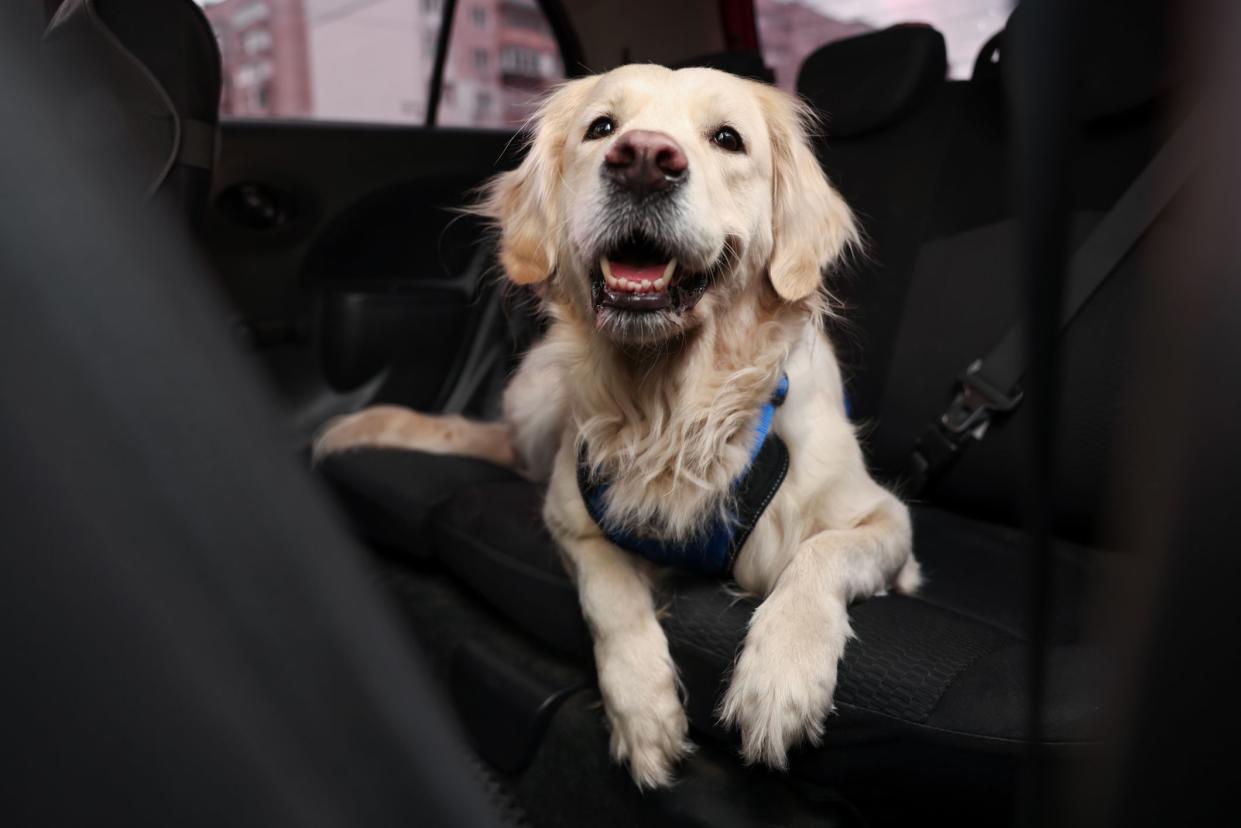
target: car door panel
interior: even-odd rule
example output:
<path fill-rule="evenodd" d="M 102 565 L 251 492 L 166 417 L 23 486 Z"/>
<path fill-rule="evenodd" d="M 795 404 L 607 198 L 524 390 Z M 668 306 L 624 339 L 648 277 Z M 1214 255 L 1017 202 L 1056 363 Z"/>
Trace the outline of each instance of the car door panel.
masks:
<path fill-rule="evenodd" d="M 304 382 L 323 380 L 339 392 L 356 386 L 386 369 L 390 373 L 377 397 L 426 408 L 441 398 L 469 331 L 473 297 L 491 271 L 480 220 L 461 211 L 472 200 L 472 192 L 492 174 L 515 160 L 513 133 L 499 130 L 432 128 L 304 121 L 232 120 L 224 123 L 211 203 L 201 231 L 222 284 L 235 305 L 242 333 L 261 352 L 297 350 L 313 365 L 301 367 Z"/>

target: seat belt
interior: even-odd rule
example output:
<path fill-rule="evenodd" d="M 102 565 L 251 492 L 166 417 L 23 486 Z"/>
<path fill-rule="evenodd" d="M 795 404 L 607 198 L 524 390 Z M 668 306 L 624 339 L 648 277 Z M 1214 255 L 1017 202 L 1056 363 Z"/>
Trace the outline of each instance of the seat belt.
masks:
<path fill-rule="evenodd" d="M 1195 148 L 1190 139 L 1193 117 L 1169 139 L 1107 213 L 1070 260 L 1060 324 L 1061 336 L 1071 325 L 1076 317 L 1185 183 L 1194 167 Z M 1024 325 L 1018 321 L 985 357 L 973 360 L 957 378 L 954 397 L 942 415 L 923 429 L 908 460 L 907 473 L 911 493 L 918 493 L 952 465 L 970 442 L 983 439 L 994 417 L 1009 414 L 1021 404 L 1023 393 L 1019 384 L 1027 370 Z"/>

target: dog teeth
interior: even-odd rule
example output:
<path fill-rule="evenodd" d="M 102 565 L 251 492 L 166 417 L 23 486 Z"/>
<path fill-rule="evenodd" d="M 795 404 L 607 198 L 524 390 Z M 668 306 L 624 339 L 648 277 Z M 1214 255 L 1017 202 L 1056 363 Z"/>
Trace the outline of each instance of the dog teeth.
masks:
<path fill-rule="evenodd" d="M 606 256 L 600 258 L 600 266 L 605 279 L 605 284 L 609 287 L 615 289 L 619 289 L 619 284 L 621 280 L 617 279 L 612 273 L 610 262 Z"/>
<path fill-rule="evenodd" d="M 677 264 L 675 259 L 671 260 L 665 267 L 663 273 L 659 278 L 652 280 L 632 280 L 614 275 L 610 260 L 605 256 L 600 258 L 600 267 L 607 287 L 615 291 L 621 291 L 633 293 L 653 293 L 665 290 L 669 285 Z"/>

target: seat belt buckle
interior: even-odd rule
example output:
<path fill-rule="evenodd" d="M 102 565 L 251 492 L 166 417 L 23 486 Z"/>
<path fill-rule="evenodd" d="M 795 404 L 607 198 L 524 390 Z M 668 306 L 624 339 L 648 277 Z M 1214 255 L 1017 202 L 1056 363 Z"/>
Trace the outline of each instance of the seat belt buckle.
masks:
<path fill-rule="evenodd" d="M 950 466 L 970 439 L 981 440 L 985 434 L 994 415 L 1012 412 L 1022 401 L 1023 393 L 1019 387 L 1004 392 L 982 374 L 983 361 L 979 359 L 974 361 L 958 378 L 959 388 L 952 401 L 937 422 L 933 421 L 925 428 L 915 444 L 907 469 L 907 475 L 915 494 L 922 491 L 945 469 Z"/>
<path fill-rule="evenodd" d="M 941 426 L 950 434 L 962 439 L 968 434 L 979 440 L 984 436 L 994 414 L 1002 414 L 1012 412 L 1023 400 L 1023 392 L 1018 386 L 1010 391 L 1002 390 L 990 382 L 982 373 L 983 362 L 979 359 L 974 361 L 958 378 L 959 389 L 951 404 L 940 419 Z"/>

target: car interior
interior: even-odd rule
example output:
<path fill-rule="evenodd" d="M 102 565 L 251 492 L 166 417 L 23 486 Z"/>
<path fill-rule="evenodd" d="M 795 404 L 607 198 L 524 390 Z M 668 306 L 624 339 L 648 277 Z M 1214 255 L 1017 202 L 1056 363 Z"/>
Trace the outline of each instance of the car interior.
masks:
<path fill-rule="evenodd" d="M 127 189 L 189 236 L 224 311 L 219 323 L 256 372 L 280 415 L 279 450 L 297 459 L 367 550 L 362 559 L 431 668 L 435 688 L 500 824 L 541 826 L 1018 824 L 1033 752 L 1052 780 L 1077 779 L 1103 744 L 1110 658 L 1093 633 L 1133 555 L 1117 545 L 1117 469 L 1132 463 L 1125 401 L 1149 382 L 1142 351 L 1144 297 L 1174 289 L 1181 269 L 1157 252 L 1176 228 L 1180 194 L 1172 194 L 1057 333 L 1059 391 L 1051 405 L 1013 404 L 949 446 L 925 481 L 911 470 L 971 368 L 1019 323 L 1027 305 L 1021 162 L 1029 137 L 1013 125 L 1022 89 L 1020 43 L 1041 25 L 1032 2 L 1019 3 L 979 52 L 968 77 L 951 77 L 944 34 L 915 19 L 817 45 L 800 64 L 794 88 L 825 120 L 814 150 L 863 226 L 867 249 L 831 287 L 844 311 L 827 324 L 845 374 L 850 413 L 873 471 L 912 504 L 916 551 L 927 580 L 918 595 L 884 595 L 850 606 L 851 639 L 822 744 L 795 749 L 787 775 L 741 764 L 738 735 L 719 726 L 716 708 L 755 604 L 705 577 L 670 575 L 662 620 L 684 687 L 696 751 L 671 789 L 641 793 L 608 757 L 607 734 L 578 596 L 541 521 L 539 486 L 480 460 L 391 449 L 354 451 L 311 465 L 312 436 L 329 418 L 380 402 L 487 419 L 497 417 L 504 383 L 542 328 L 532 297 L 502 282 L 490 228 L 463 210 L 490 176 L 519 162 L 524 146 L 516 129 L 221 116 L 221 49 L 203 7 L 190 0 L 47 0 L 26 36 L 57 61 L 89 61 L 91 69 L 71 104 L 89 155 L 130 159 L 113 171 Z M 1191 117 L 1191 68 L 1173 46 L 1174 3 L 1087 3 L 1073 13 L 1082 44 L 1060 202 L 1070 260 Z M 710 66 L 772 83 L 755 28 L 754 2 L 540 1 L 569 77 L 634 61 Z M 1050 468 L 1044 523 L 1031 523 L 1030 482 Z M 1028 438 L 1045 420 L 1057 424 L 1050 455 L 1032 460 Z M 444 18 L 465 13 L 449 0 Z"/>

